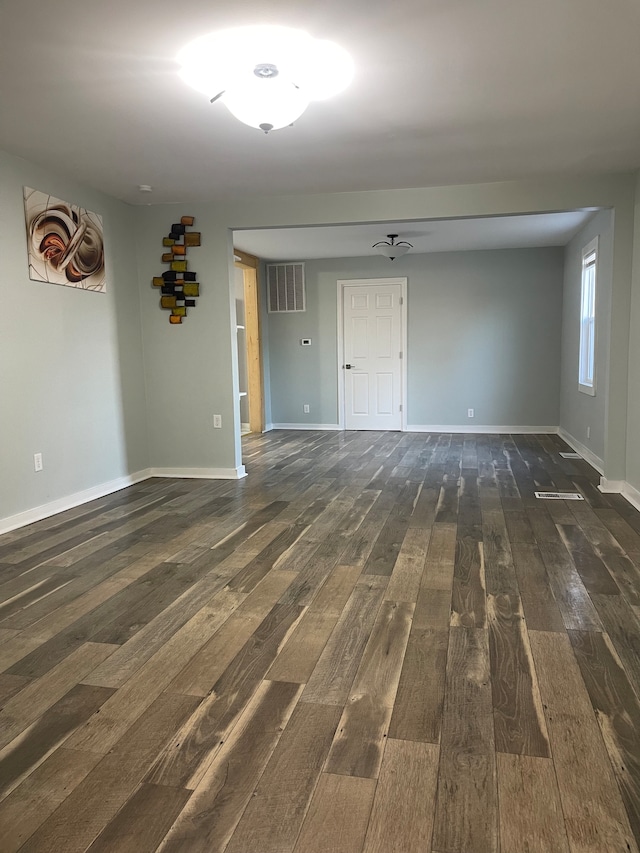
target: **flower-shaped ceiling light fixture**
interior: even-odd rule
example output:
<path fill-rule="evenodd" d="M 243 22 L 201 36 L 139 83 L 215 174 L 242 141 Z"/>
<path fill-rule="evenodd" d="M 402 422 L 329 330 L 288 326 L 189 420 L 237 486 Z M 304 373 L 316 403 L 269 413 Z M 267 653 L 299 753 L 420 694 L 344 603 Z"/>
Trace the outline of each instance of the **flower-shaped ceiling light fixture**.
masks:
<path fill-rule="evenodd" d="M 304 31 L 280 26 L 254 26 L 234 28 L 203 36 L 186 45 L 176 57 L 181 66 L 179 74 L 186 83 L 207 95 L 212 103 L 220 99 L 234 116 L 246 124 L 268 132 L 291 124 L 304 112 L 310 101 L 327 99 L 348 87 L 353 75 L 353 62 L 346 51 L 334 43 L 313 38 Z"/>
<path fill-rule="evenodd" d="M 395 234 L 390 234 L 387 241 L 380 241 L 371 246 L 374 248 L 380 253 L 392 261 L 397 257 L 399 257 L 407 253 L 413 246 L 413 245 L 405 241 L 394 242 L 399 235 Z"/>

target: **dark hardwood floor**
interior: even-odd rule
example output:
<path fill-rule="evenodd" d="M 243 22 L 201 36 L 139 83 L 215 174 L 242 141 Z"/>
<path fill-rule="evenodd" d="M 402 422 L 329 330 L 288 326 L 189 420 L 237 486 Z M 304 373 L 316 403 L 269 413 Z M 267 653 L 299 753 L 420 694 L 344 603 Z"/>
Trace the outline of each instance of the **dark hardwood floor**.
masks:
<path fill-rule="evenodd" d="M 240 482 L 154 479 L 0 537 L 0 851 L 6 853 L 365 853 L 637 853 L 640 840 L 640 515 L 622 498 L 597 491 L 598 475 L 583 461 L 560 458 L 567 446 L 556 436 L 468 436 L 443 434 L 276 432 L 244 439 L 248 478 Z M 582 492 L 582 502 L 537 500 L 534 490 Z"/>

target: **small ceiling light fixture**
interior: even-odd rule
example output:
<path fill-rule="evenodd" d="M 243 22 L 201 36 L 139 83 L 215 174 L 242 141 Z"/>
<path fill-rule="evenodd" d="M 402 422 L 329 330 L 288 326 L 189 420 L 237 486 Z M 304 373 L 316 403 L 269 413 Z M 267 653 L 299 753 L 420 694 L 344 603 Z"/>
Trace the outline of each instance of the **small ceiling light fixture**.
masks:
<path fill-rule="evenodd" d="M 371 246 L 374 248 L 382 255 L 392 261 L 397 257 L 399 257 L 407 253 L 414 246 L 406 241 L 399 241 L 398 243 L 394 242 L 399 235 L 395 234 L 390 234 L 387 241 L 380 241 Z"/>
<path fill-rule="evenodd" d="M 314 38 L 304 31 L 280 26 L 255 26 L 234 28 L 203 36 L 186 45 L 176 57 L 180 65 L 179 76 L 189 85 L 208 96 L 212 103 L 220 99 L 234 116 L 241 121 L 266 133 L 292 124 L 306 109 L 310 101 L 326 99 L 338 93 L 348 86 L 353 76 L 353 62 L 346 51 L 334 43 Z"/>
<path fill-rule="evenodd" d="M 142 184 L 138 186 L 138 190 L 142 193 L 151 193 L 153 190 L 152 186 Z"/>

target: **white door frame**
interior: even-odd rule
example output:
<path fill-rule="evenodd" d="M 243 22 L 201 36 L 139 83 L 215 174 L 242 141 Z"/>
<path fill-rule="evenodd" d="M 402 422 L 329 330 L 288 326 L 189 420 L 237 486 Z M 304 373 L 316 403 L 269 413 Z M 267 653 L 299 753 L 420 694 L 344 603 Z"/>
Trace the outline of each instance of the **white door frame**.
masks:
<path fill-rule="evenodd" d="M 405 432 L 407 428 L 407 278 L 381 278 L 351 279 L 342 279 L 337 281 L 337 315 L 338 319 L 337 338 L 338 394 L 338 424 L 340 429 L 345 430 L 345 394 L 344 359 L 344 319 L 343 315 L 344 293 L 345 286 L 361 285 L 366 286 L 378 286 L 400 285 L 402 301 L 401 308 L 401 350 L 402 354 L 401 363 L 401 431 Z"/>

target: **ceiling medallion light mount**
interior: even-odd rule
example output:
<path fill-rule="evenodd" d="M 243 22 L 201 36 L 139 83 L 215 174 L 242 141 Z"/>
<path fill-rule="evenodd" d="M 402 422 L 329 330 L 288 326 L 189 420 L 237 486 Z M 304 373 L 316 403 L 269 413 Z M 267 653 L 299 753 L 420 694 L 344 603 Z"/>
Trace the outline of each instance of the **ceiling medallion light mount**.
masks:
<path fill-rule="evenodd" d="M 400 241 L 396 243 L 395 241 L 399 235 L 397 234 L 391 234 L 387 235 L 388 240 L 375 243 L 372 247 L 377 250 L 380 254 L 392 261 L 396 258 L 406 254 L 414 246 L 406 241 Z"/>
<path fill-rule="evenodd" d="M 329 98 L 346 88 L 353 77 L 353 63 L 347 52 L 334 43 L 313 38 L 304 31 L 279 26 L 256 26 L 230 29 L 200 37 L 181 50 L 176 59 L 180 64 L 179 76 L 189 85 L 208 96 L 211 102 L 221 100 L 233 115 L 245 124 L 268 132 L 290 125 L 301 116 L 311 101 Z"/>
<path fill-rule="evenodd" d="M 276 66 L 270 63 L 259 63 L 254 69 L 253 74 L 261 79 L 269 79 L 278 76 L 279 72 Z"/>

